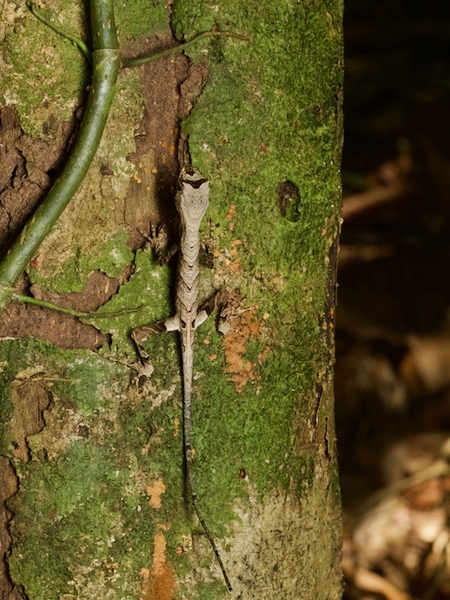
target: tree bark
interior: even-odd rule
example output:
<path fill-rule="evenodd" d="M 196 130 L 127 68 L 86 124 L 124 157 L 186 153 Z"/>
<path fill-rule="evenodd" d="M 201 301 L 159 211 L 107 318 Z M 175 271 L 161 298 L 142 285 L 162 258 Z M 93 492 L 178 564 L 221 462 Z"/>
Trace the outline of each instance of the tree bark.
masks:
<path fill-rule="evenodd" d="M 31 600 L 216 598 L 331 600 L 341 596 L 340 554 L 341 528 L 333 411 L 333 329 L 336 265 L 340 212 L 340 182 L 342 54 L 340 1 L 250 0 L 246 2 L 179 0 L 169 7 L 132 0 L 115 4 L 123 57 L 147 55 L 215 27 L 250 36 L 249 42 L 224 37 L 203 41 L 184 55 L 163 58 L 148 65 L 122 71 L 102 142 L 84 183 L 32 261 L 18 287 L 30 295 L 79 310 L 120 313 L 100 319 L 79 319 L 34 306 L 10 303 L 0 324 L 2 521 L 0 525 L 0 590 L 5 600 L 24 598 Z M 4 170 L 0 196 L 3 251 L 8 247 L 61 168 L 71 144 L 84 103 L 90 71 L 77 49 L 12 1 L 5 0 L 0 21 L 5 28 L 0 141 Z M 152 337 L 145 346 L 155 368 L 151 378 L 140 377 L 134 368 L 138 360 L 129 336 L 131 328 L 167 318 L 173 310 L 174 264 L 160 266 L 146 239 L 163 230 L 168 248 L 178 239 L 174 194 L 180 164 L 188 150 L 193 165 L 211 182 L 210 209 L 201 229 L 204 247 L 200 297 L 205 300 L 222 287 L 229 289 L 228 332 L 220 337 L 212 317 L 198 329 L 195 342 L 192 424 L 195 482 L 204 517 L 218 546 L 234 590 L 230 596 L 186 492 L 183 469 L 181 367 L 177 334 Z M 47 0 L 45 15 L 73 34 L 88 35 L 84 2 Z"/>

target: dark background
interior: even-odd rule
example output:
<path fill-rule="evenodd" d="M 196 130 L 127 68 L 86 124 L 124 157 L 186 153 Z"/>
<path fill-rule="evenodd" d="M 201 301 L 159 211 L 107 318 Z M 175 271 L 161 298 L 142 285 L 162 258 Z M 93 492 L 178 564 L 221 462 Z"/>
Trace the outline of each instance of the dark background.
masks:
<path fill-rule="evenodd" d="M 344 27 L 346 66 L 344 111 L 345 115 L 345 137 L 343 161 L 344 206 L 338 284 L 336 386 L 336 410 L 345 531 L 344 560 L 347 599 L 437 600 L 450 598 L 450 485 L 446 441 L 450 434 L 450 2 L 433 0 L 426 2 L 347 0 Z"/>

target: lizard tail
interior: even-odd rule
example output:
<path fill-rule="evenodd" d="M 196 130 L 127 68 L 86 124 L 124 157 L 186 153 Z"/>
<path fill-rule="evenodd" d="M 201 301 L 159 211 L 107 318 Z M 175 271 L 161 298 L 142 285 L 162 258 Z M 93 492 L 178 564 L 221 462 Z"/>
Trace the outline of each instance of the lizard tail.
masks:
<path fill-rule="evenodd" d="M 226 585 L 229 592 L 232 592 L 232 587 L 224 565 L 217 547 L 202 514 L 198 501 L 193 480 L 192 467 L 192 454 L 190 442 L 186 442 L 185 449 L 186 457 L 186 471 L 188 483 L 194 508 L 201 525 L 212 548 L 222 573 Z"/>

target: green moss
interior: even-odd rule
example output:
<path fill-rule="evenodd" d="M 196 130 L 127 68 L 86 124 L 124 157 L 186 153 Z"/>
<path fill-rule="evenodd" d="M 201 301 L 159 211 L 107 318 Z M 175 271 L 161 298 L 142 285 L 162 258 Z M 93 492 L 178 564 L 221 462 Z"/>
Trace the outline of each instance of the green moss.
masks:
<path fill-rule="evenodd" d="M 49 288 L 60 293 L 81 291 L 84 287 L 88 275 L 95 270 L 100 270 L 112 277 L 118 277 L 124 268 L 133 261 L 133 253 L 126 244 L 126 235 L 124 231 L 118 231 L 115 235 L 102 244 L 99 254 L 84 254 L 79 248 L 74 257 L 65 263 L 64 268 L 55 273 L 53 277 L 49 278 L 49 264 L 45 269 L 29 267 L 28 272 L 33 282 L 38 284 L 44 289 Z"/>
<path fill-rule="evenodd" d="M 10 563 L 11 572 L 14 579 L 23 583 L 33 600 L 55 600 L 65 593 L 75 593 L 76 597 L 84 597 L 89 586 L 104 586 L 106 581 L 110 592 L 128 592 L 127 598 L 134 598 L 138 591 L 139 569 L 147 565 L 147 558 L 139 550 L 143 539 L 151 540 L 152 521 L 146 506 L 145 496 L 141 492 L 141 506 L 143 510 L 138 510 L 138 505 L 125 502 L 131 473 L 123 457 L 113 452 L 111 443 L 102 447 L 83 440 L 74 442 L 56 462 L 31 463 L 23 473 L 23 491 L 10 505 L 18 516 L 15 520 L 15 534 L 20 541 L 14 547 Z M 122 574 L 131 564 L 135 579 L 129 577 L 124 581 L 115 575 L 115 570 Z M 36 547 L 45 547 L 46 552 L 36 553 Z M 117 569 L 111 569 L 110 564 L 118 564 Z"/>
<path fill-rule="evenodd" d="M 12 385 L 20 386 L 33 378 L 34 372 L 32 367 L 41 366 L 43 370 L 47 353 L 51 355 L 60 352 L 48 344 L 31 338 L 24 339 L 3 340 L 0 346 L 0 453 L 6 456 L 12 455 L 13 446 L 17 441 L 11 439 L 10 426 L 10 420 L 14 415 L 14 407 L 11 401 Z M 46 382 L 46 373 L 42 371 L 40 375 L 45 386 Z M 18 434 L 15 431 L 14 438 Z"/>
<path fill-rule="evenodd" d="M 21 125 L 24 131 L 33 137 L 52 137 L 55 131 L 54 124 L 69 120 L 80 99 L 87 76 L 87 65 L 79 50 L 68 40 L 57 34 L 34 17 L 30 11 L 24 10 L 24 20 L 17 24 L 5 37 L 3 47 L 5 64 L 3 76 L 0 81 L 0 94 L 3 98 L 3 104 L 15 106 L 20 116 Z M 82 30 L 84 15 L 79 4 L 62 0 L 53 0 L 51 9 L 45 11 L 45 16 L 56 21 L 58 25 L 76 35 Z"/>
<path fill-rule="evenodd" d="M 204 583 L 200 582 L 195 591 L 191 593 L 187 592 L 180 592 L 176 597 L 177 599 L 184 600 L 184 599 L 191 600 L 216 600 L 220 598 L 224 598 L 228 597 L 224 593 L 223 583 L 219 580 L 214 582 Z M 203 565 L 206 567 L 208 565 Z"/>
<path fill-rule="evenodd" d="M 217 528 L 219 536 L 225 534 L 226 529 L 219 526 L 233 517 L 228 508 L 234 497 L 247 497 L 247 482 L 239 477 L 240 468 L 245 470 L 251 483 L 262 494 L 281 485 L 288 489 L 292 477 L 297 476 L 300 466 L 298 457 L 286 454 L 291 445 L 292 418 L 299 401 L 298 385 L 302 374 L 287 378 L 284 374 L 293 368 L 288 356 L 281 353 L 271 353 L 259 371 L 259 375 L 264 383 L 263 389 L 258 383 L 249 384 L 241 394 L 237 394 L 232 383 L 219 377 L 220 366 L 204 357 L 204 350 L 197 344 L 195 366 L 203 375 L 196 385 L 201 399 L 193 402 L 192 428 L 193 442 L 197 455 L 195 462 L 196 480 L 200 498 L 204 498 L 205 511 Z M 221 352 L 218 342 L 213 342 L 208 348 L 208 352 Z M 211 331 L 211 341 L 215 334 Z"/>
<path fill-rule="evenodd" d="M 128 281 L 123 284 L 116 295 L 98 311 L 98 314 L 125 311 L 132 309 L 137 309 L 130 313 L 126 313 L 118 316 L 91 320 L 103 333 L 112 333 L 112 343 L 109 352 L 105 352 L 105 357 L 110 353 L 125 353 L 136 359 L 135 350 L 130 341 L 129 334 L 131 330 L 136 327 L 157 322 L 171 315 L 172 309 L 170 298 L 170 285 L 172 277 L 169 267 L 162 267 L 157 264 L 151 254 L 145 251 L 138 250 L 134 259 L 135 271 Z M 166 357 L 167 350 L 158 346 L 161 342 L 160 336 L 152 336 L 149 340 L 149 352 L 157 361 L 159 356 Z"/>
<path fill-rule="evenodd" d="M 46 417 L 47 427 L 40 433 L 29 437 L 33 459 L 29 464 L 16 463 L 21 480 L 20 492 L 9 502 L 14 514 L 14 543 L 10 566 L 13 579 L 23 584 L 29 597 L 35 600 L 56 600 L 66 593 L 79 598 L 98 597 L 105 588 L 123 598 L 135 599 L 141 592 L 140 569 L 149 567 L 156 524 L 168 517 L 173 522 L 173 510 L 177 513 L 178 544 L 187 522 L 180 518 L 182 479 L 180 438 L 173 435 L 173 418 L 179 407 L 164 406 L 154 411 L 147 401 L 132 405 L 127 400 L 128 377 L 117 379 L 117 369 L 105 368 L 105 363 L 86 352 L 76 351 L 63 352 L 53 349 L 47 344 L 33 342 L 41 351 L 39 360 L 47 361 L 48 368 L 58 369 L 67 382 L 53 385 L 54 403 Z M 146 486 L 163 473 L 170 500 L 161 512 L 149 509 Z M 58 443 L 58 429 L 63 438 L 70 441 L 57 455 L 47 444 Z M 65 423 L 57 418 L 63 405 L 67 408 L 65 415 L 80 415 Z M 36 553 L 36 547 L 44 547 L 46 552 Z M 150 442 L 153 451 L 143 452 Z M 173 465 L 166 473 L 166 464 Z"/>
<path fill-rule="evenodd" d="M 181 419 L 181 401 L 178 393 L 160 406 L 152 408 L 148 401 L 131 404 L 127 398 L 127 381 L 117 381 L 117 373 L 94 372 L 99 360 L 91 360 L 80 351 L 64 353 L 67 364 L 61 373 L 75 380 L 68 386 L 54 386 L 54 405 L 48 415 L 52 415 L 61 401 L 82 416 L 82 433 L 77 420 L 64 431 L 65 438 L 72 440 L 68 447 L 53 458 L 46 458 L 45 445 L 57 423 L 47 418 L 47 426 L 43 433 L 31 436 L 30 443 L 33 449 L 33 459 L 28 465 L 16 464 L 21 480 L 21 490 L 8 504 L 14 512 L 14 544 L 10 564 L 13 579 L 23 585 L 32 600 L 55 600 L 65 593 L 87 599 L 87 590 L 100 590 L 105 585 L 110 593 L 120 594 L 121 598 L 136 598 L 141 593 L 139 571 L 149 566 L 153 536 L 157 530 L 157 523 L 169 522 L 173 524 L 168 536 L 170 561 L 178 564 L 180 573 L 190 572 L 190 552 L 178 558 L 174 549 L 183 543 L 183 537 L 194 521 L 191 507 L 184 513 L 181 436 L 176 421 Z M 202 460 L 196 467 L 204 477 L 214 480 L 213 495 L 220 499 L 215 503 L 205 505 L 215 535 L 222 535 L 222 511 L 226 508 L 230 519 L 232 515 L 227 505 L 228 495 L 214 479 L 207 460 L 204 468 Z M 149 509 L 145 489 L 157 477 L 162 477 L 166 488 L 161 509 L 155 512 Z M 38 544 L 45 544 L 46 553 L 35 553 Z M 119 578 L 111 568 L 110 564 L 118 564 Z M 210 585 L 212 589 L 221 589 L 221 582 Z M 81 384 L 89 380 L 90 390 Z M 214 517 L 220 515 L 221 519 L 215 524 Z"/>
<path fill-rule="evenodd" d="M 214 11 L 208 1 L 175 4 L 174 21 L 197 31 L 208 29 L 216 22 L 223 29 L 230 29 L 253 36 L 250 42 L 223 40 L 211 43 L 210 51 L 212 55 L 210 80 L 185 127 L 190 136 L 195 161 L 211 178 L 213 194 L 211 212 L 222 217 L 229 203 L 236 203 L 238 212 L 235 235 L 247 239 L 255 253 L 252 257 L 254 267 L 269 269 L 280 267 L 280 261 L 288 270 L 300 246 L 317 249 L 309 262 L 314 262 L 324 246 L 317 234 L 329 209 L 330 198 L 335 197 L 339 165 L 333 163 L 336 153 L 336 115 L 335 96 L 341 84 L 342 71 L 335 63 L 341 41 L 338 33 L 340 14 L 325 16 L 329 2 L 316 3 L 313 9 L 306 3 L 282 2 L 262 5 L 222 3 Z M 283 219 L 277 210 L 277 187 L 286 179 L 293 181 L 302 192 L 302 215 L 296 226 Z M 260 226 L 256 229 L 246 225 L 256 220 Z M 239 163 L 239 178 L 233 176 Z M 200 54 L 200 50 L 191 52 L 196 59 Z"/>
<path fill-rule="evenodd" d="M 47 344 L 35 343 L 41 351 L 40 360 L 50 362 L 49 371 L 57 369 L 65 381 L 52 385 L 54 404 L 46 417 L 47 426 L 42 432 L 29 438 L 33 459 L 28 465 L 16 464 L 21 480 L 21 490 L 9 504 L 15 515 L 14 545 L 10 562 L 13 579 L 23 584 L 32 600 L 55 600 L 65 593 L 87 598 L 87 590 L 100 590 L 102 585 L 122 598 L 139 597 L 139 569 L 149 567 L 152 540 L 158 523 L 168 522 L 174 524 L 168 534 L 169 560 L 177 564 L 180 575 L 192 569 L 190 552 L 177 556 L 174 549 L 183 543 L 183 537 L 195 522 L 191 506 L 184 513 L 183 460 L 180 425 L 182 411 L 178 370 L 174 368 L 172 374 L 178 384 L 166 401 L 152 407 L 150 400 L 130 402 L 128 377 L 118 377 L 117 369 L 107 368 L 92 354 L 80 351 L 60 352 Z M 205 512 L 214 535 L 218 537 L 226 533 L 222 523 L 233 518 L 229 503 L 239 492 L 235 485 L 223 486 L 230 481 L 242 485 L 231 462 L 225 481 L 219 477 L 223 469 L 218 448 L 208 430 L 196 437 L 196 467 Z M 153 382 L 159 389 L 159 367 L 163 373 L 165 360 L 177 365 L 175 336 L 156 336 L 157 343 L 163 344 L 160 355 L 156 356 Z M 155 512 L 148 508 L 145 487 L 161 476 L 166 487 L 161 510 Z M 47 458 L 46 445 L 59 435 L 72 442 L 56 455 L 50 447 Z M 52 418 L 64 404 L 69 414 L 80 415 L 67 424 Z M 201 402 L 196 402 L 195 414 L 200 428 L 204 419 L 218 422 L 215 415 L 202 415 Z M 219 591 L 223 584 L 219 581 L 204 588 Z M 46 552 L 36 554 L 37 543 L 45 543 Z M 107 566 L 118 563 L 120 578 Z M 206 363 L 204 352 L 199 351 L 199 367 Z M 213 348 L 219 350 L 219 343 L 214 339 Z"/>
<path fill-rule="evenodd" d="M 121 0 L 115 0 L 115 15 L 121 41 L 122 44 L 134 38 L 139 38 L 144 36 L 148 37 L 159 31 L 167 29 L 168 15 L 166 3 L 155 0 L 134 0 L 133 2 Z"/>
<path fill-rule="evenodd" d="M 17 343 L 10 341 L 4 341 L 0 346 L 0 454 L 7 455 L 11 451 L 9 437 L 7 434 L 9 421 L 13 413 L 14 408 L 10 399 L 11 391 L 11 383 L 14 378 L 15 369 L 18 369 L 23 355 L 17 348 Z"/>
<path fill-rule="evenodd" d="M 61 393 L 65 397 L 70 398 L 70 402 L 77 412 L 84 417 L 89 416 L 100 407 L 102 402 L 99 393 L 99 387 L 108 385 L 114 366 L 111 362 L 104 364 L 103 360 L 97 357 L 93 353 L 88 354 L 84 351 L 71 351 L 64 354 L 66 361 L 65 366 L 64 381 L 55 386 L 56 391 Z"/>

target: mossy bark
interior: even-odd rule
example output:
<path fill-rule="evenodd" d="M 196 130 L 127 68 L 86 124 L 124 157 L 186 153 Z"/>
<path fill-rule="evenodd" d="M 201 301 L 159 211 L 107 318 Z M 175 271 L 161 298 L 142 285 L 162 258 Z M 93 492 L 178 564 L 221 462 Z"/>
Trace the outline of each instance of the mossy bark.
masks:
<path fill-rule="evenodd" d="M 180 41 L 216 26 L 252 36 L 248 43 L 224 38 L 205 42 L 187 58 L 181 56 L 122 73 L 104 138 L 85 182 L 28 269 L 26 287 L 45 298 L 89 310 L 103 304 L 109 283 L 104 312 L 135 308 L 135 313 L 85 322 L 86 331 L 95 331 L 92 344 L 80 344 L 72 316 L 63 322 L 32 306 L 21 316 L 43 324 L 34 338 L 6 339 L 0 345 L 2 457 L 5 496 L 0 541 L 7 560 L 0 574 L 0 589 L 9 600 L 25 594 L 31 600 L 217 598 L 229 596 L 209 546 L 196 521 L 183 484 L 182 411 L 179 347 L 175 334 L 154 337 L 146 345 L 155 369 L 151 379 L 141 380 L 128 365 L 137 360 L 129 340 L 129 328 L 170 316 L 173 304 L 173 268 L 159 266 L 143 242 L 150 225 L 164 225 L 172 242 L 177 228 L 172 196 L 178 170 L 176 145 L 181 129 L 195 166 L 211 181 L 210 213 L 202 228 L 203 240 L 214 260 L 202 267 L 202 298 L 223 286 L 230 288 L 229 333 L 220 338 L 212 318 L 198 329 L 195 347 L 193 417 L 194 467 L 199 499 L 207 522 L 219 546 L 237 598 L 336 599 L 340 597 L 340 506 L 335 455 L 332 381 L 335 269 L 340 208 L 341 86 L 341 1 L 335 0 L 232 1 L 176 0 L 173 6 L 132 0 L 116 3 L 122 48 L 127 57 L 172 45 L 171 30 Z M 48 154 L 65 153 L 67 137 L 59 134 L 81 104 L 88 74 L 78 51 L 12 2 L 4 2 L 2 23 L 6 23 L 3 104 L 20 115 L 23 181 L 38 180 L 43 167 L 29 148 L 48 146 Z M 63 27 L 87 31 L 83 3 L 49 0 L 44 5 Z M 10 337 L 21 328 L 14 324 L 15 306 L 9 307 Z M 30 65 L 29 57 L 44 53 L 46 61 Z M 18 171 L 11 168 L 11 190 Z"/>

